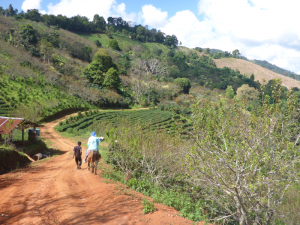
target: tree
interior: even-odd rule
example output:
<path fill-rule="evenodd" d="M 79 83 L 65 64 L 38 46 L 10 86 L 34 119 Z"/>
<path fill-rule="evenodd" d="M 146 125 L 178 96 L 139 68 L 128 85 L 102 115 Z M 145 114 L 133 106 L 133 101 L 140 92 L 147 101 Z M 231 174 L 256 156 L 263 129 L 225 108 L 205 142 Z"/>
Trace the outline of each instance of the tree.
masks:
<path fill-rule="evenodd" d="M 25 24 L 27 25 L 22 25 L 20 29 L 20 34 L 22 38 L 26 40 L 31 44 L 33 44 L 37 42 L 36 32 L 35 31 L 31 24 Z"/>
<path fill-rule="evenodd" d="M 165 39 L 164 44 L 171 47 L 171 46 L 176 47 L 178 44 L 178 40 L 176 36 L 174 35 L 171 36 L 167 35 Z"/>
<path fill-rule="evenodd" d="M 196 47 L 195 50 L 199 52 L 203 52 L 203 49 L 200 47 Z"/>
<path fill-rule="evenodd" d="M 169 76 L 174 77 L 172 78 L 176 78 L 180 77 L 180 72 L 179 68 L 175 65 L 171 65 L 173 66 L 168 67 L 168 72 Z"/>
<path fill-rule="evenodd" d="M 28 9 L 24 16 L 26 20 L 27 19 L 31 20 L 33 21 L 40 22 L 42 17 L 38 10 L 36 9 Z"/>
<path fill-rule="evenodd" d="M 5 15 L 5 11 L 2 6 L 1 8 L 0 6 L 0 15 L 6 16 Z"/>
<path fill-rule="evenodd" d="M 95 40 L 95 43 L 98 48 L 102 47 L 102 45 L 100 41 L 99 40 Z"/>
<path fill-rule="evenodd" d="M 94 23 L 96 29 L 103 30 L 104 30 L 106 23 L 105 19 L 101 16 L 101 17 L 97 14 L 95 14 L 93 19 L 93 23 Z"/>
<path fill-rule="evenodd" d="M 206 48 L 204 52 L 207 54 L 210 54 L 210 49 L 208 48 Z"/>
<path fill-rule="evenodd" d="M 237 49 L 233 51 L 232 54 L 235 58 L 240 56 L 240 53 L 238 49 Z"/>
<path fill-rule="evenodd" d="M 174 57 L 175 54 L 173 50 L 172 52 L 171 49 L 167 54 L 167 56 L 172 57 Z"/>
<path fill-rule="evenodd" d="M 52 43 L 48 42 L 47 40 L 43 39 L 41 42 L 40 46 L 40 50 L 41 52 L 44 56 L 44 63 L 46 58 L 48 59 L 48 63 L 49 65 L 49 61 L 53 47 Z"/>
<path fill-rule="evenodd" d="M 96 61 L 100 63 L 103 67 L 103 71 L 106 72 L 112 67 L 113 67 L 113 64 L 111 56 L 109 55 L 107 50 L 103 48 L 100 48 L 94 56 L 93 59 L 93 61 Z"/>
<path fill-rule="evenodd" d="M 174 83 L 180 86 L 185 94 L 189 94 L 189 89 L 191 88 L 191 84 L 189 79 L 187 78 L 178 78 L 174 80 Z"/>
<path fill-rule="evenodd" d="M 110 39 L 108 44 L 108 48 L 109 47 L 115 50 L 120 51 L 121 50 L 119 46 L 117 41 L 114 39 Z"/>
<path fill-rule="evenodd" d="M 252 87 L 248 87 L 250 86 L 247 84 L 245 84 L 243 85 L 237 89 L 237 93 L 236 97 L 238 100 L 242 100 L 245 99 L 249 101 L 255 100 L 258 99 L 259 93 L 260 92 L 256 89 Z"/>
<path fill-rule="evenodd" d="M 137 34 L 140 35 L 144 35 L 145 33 L 145 28 L 143 26 L 139 26 L 136 31 Z"/>
<path fill-rule="evenodd" d="M 255 77 L 253 73 L 252 75 L 251 73 L 250 80 L 254 81 Z"/>
<path fill-rule="evenodd" d="M 98 61 L 92 61 L 87 67 L 82 70 L 82 75 L 86 78 L 88 79 L 89 83 L 98 84 L 96 85 L 102 86 L 104 81 L 104 76 L 103 72 L 104 70 L 102 64 Z"/>
<path fill-rule="evenodd" d="M 226 89 L 226 96 L 231 99 L 234 97 L 234 91 L 232 87 L 233 86 L 228 86 Z"/>
<path fill-rule="evenodd" d="M 113 68 L 110 68 L 105 75 L 104 82 L 103 81 L 103 86 L 108 88 L 111 89 L 118 89 L 121 83 L 118 72 Z"/>
<path fill-rule="evenodd" d="M 290 186 L 299 181 L 299 146 L 290 138 L 295 136 L 295 129 L 290 126 L 298 119 L 297 107 L 292 100 L 288 102 L 288 112 L 281 112 L 279 104 L 265 104 L 253 114 L 246 111 L 246 105 L 236 101 L 230 103 L 221 99 L 218 103 L 208 101 L 199 103 L 193 106 L 193 124 L 191 148 L 187 148 L 184 160 L 191 183 L 202 188 L 201 196 L 219 205 L 217 212 L 222 215 L 215 221 L 224 220 L 231 224 L 238 220 L 240 225 L 261 224 L 271 224 L 277 209 L 280 205 L 286 192 Z M 274 97 L 279 94 L 274 91 Z"/>
<path fill-rule="evenodd" d="M 132 70 L 132 82 L 135 86 L 133 88 L 137 94 L 138 103 L 142 94 L 148 92 L 148 104 L 150 104 L 150 96 L 152 88 L 154 87 L 157 81 L 162 75 L 166 73 L 166 69 L 164 65 L 159 61 L 156 59 L 152 59 L 148 60 L 139 60 L 135 65 Z"/>

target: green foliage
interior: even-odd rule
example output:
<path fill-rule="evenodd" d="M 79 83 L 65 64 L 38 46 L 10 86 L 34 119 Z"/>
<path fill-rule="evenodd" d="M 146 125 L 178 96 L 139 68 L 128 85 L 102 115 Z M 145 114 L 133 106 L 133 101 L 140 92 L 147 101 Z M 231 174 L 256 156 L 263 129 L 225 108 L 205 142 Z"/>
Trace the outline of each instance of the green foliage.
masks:
<path fill-rule="evenodd" d="M 118 89 L 121 84 L 120 81 L 119 75 L 117 71 L 113 68 L 110 68 L 105 75 L 104 82 L 103 81 L 103 86 L 107 87 L 108 88 L 114 89 Z"/>
<path fill-rule="evenodd" d="M 279 86 L 280 82 L 275 79 L 272 94 L 275 100 L 272 105 L 268 103 L 254 109 L 254 114 L 246 111 L 246 105 L 237 101 L 231 102 L 222 99 L 216 103 L 208 102 L 200 102 L 193 106 L 193 131 L 195 135 L 196 146 L 193 142 L 193 147 L 186 151 L 186 165 L 189 169 L 193 183 L 205 190 L 207 199 L 219 202 L 223 216 L 233 212 L 237 215 L 233 218 L 241 224 L 251 224 L 255 220 L 263 224 L 271 224 L 274 212 L 281 203 L 281 198 L 291 184 L 298 182 L 299 171 L 299 147 L 291 139 L 295 134 L 297 129 L 289 126 L 298 120 L 299 114 L 295 112 L 296 108 L 292 96 L 287 104 L 288 111 L 284 112 L 280 110 L 281 102 L 279 98 L 281 92 Z M 249 198 L 248 192 L 251 196 L 261 196 L 258 198 Z M 257 204 L 256 209 L 253 208 L 253 204 Z M 252 173 L 254 168 L 256 172 Z"/>
<path fill-rule="evenodd" d="M 191 83 L 189 79 L 187 78 L 178 78 L 174 80 L 174 83 L 180 86 L 183 90 L 183 91 L 185 94 L 189 94 L 189 90 L 191 87 Z"/>
<path fill-rule="evenodd" d="M 79 42 L 76 42 L 68 46 L 68 53 L 73 57 L 78 58 L 84 61 L 90 62 L 91 61 L 91 57 L 92 49 L 90 47 L 86 46 L 83 44 Z"/>
<path fill-rule="evenodd" d="M 31 44 L 33 44 L 37 42 L 36 32 L 31 24 L 25 24 L 27 25 L 22 25 L 20 29 L 20 33 L 21 37 L 27 41 Z"/>
<path fill-rule="evenodd" d="M 115 50 L 120 51 L 121 50 L 119 46 L 117 41 L 115 39 L 111 39 L 108 44 L 108 48 L 109 47 Z"/>
<path fill-rule="evenodd" d="M 95 43 L 98 48 L 102 47 L 102 45 L 100 41 L 99 40 L 95 40 Z"/>
<path fill-rule="evenodd" d="M 143 208 L 143 214 L 147 214 L 156 210 L 156 209 L 153 202 L 149 202 L 145 197 L 143 201 L 142 200 Z"/>
<path fill-rule="evenodd" d="M 102 85 L 104 81 L 104 75 L 103 73 L 104 69 L 102 65 L 99 61 L 93 61 L 85 68 L 82 71 L 83 76 L 85 76 L 88 80 L 91 83 L 99 85 Z"/>
<path fill-rule="evenodd" d="M 167 55 L 167 56 L 172 57 L 174 57 L 175 54 L 174 51 L 169 51 Z"/>
<path fill-rule="evenodd" d="M 230 99 L 232 99 L 234 96 L 234 91 L 232 87 L 233 86 L 228 86 L 226 89 L 226 96 Z"/>
<path fill-rule="evenodd" d="M 112 66 L 113 68 L 113 64 L 111 56 L 109 55 L 107 50 L 103 48 L 100 48 L 94 56 L 93 59 L 93 61 L 99 62 L 103 67 L 104 72 L 107 72 Z"/>
<path fill-rule="evenodd" d="M 249 85 L 245 84 L 243 85 L 237 89 L 237 94 L 236 96 L 238 100 L 242 100 L 245 99 L 249 101 L 257 100 L 259 96 L 259 91 L 256 89 L 252 87 L 249 87 Z"/>

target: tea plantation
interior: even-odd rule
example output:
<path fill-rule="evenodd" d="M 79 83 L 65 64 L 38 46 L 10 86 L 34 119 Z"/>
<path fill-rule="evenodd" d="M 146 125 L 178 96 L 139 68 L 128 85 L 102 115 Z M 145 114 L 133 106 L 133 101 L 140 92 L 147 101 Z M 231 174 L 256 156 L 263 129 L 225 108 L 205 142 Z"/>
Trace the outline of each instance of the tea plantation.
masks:
<path fill-rule="evenodd" d="M 86 109 L 91 107 L 89 103 L 85 102 L 81 99 L 74 95 L 70 96 L 59 87 L 42 84 L 37 84 L 33 82 L 29 79 L 18 78 L 14 80 L 7 79 L 3 79 L 0 83 L 0 116 L 10 116 L 13 110 L 17 107 L 23 105 L 32 107 L 33 110 L 38 110 L 41 118 L 45 118 L 63 110 L 73 108 L 84 108 Z"/>
<path fill-rule="evenodd" d="M 11 108 L 12 107 L 8 104 L 7 104 L 5 100 L 0 98 L 0 115 L 4 116 L 8 116 L 9 112 Z"/>
<path fill-rule="evenodd" d="M 118 123 L 122 123 L 125 119 L 127 123 L 131 124 L 135 124 L 139 122 L 145 124 L 145 130 L 154 130 L 156 129 L 170 133 L 172 133 L 182 128 L 180 132 L 183 136 L 190 128 L 191 123 L 185 123 L 185 121 L 180 121 L 178 116 L 171 113 L 172 112 L 158 110 L 156 109 L 149 110 L 122 111 L 96 111 L 86 112 L 82 114 L 79 112 L 77 116 L 71 117 L 63 122 L 62 121 L 56 129 L 61 132 L 78 133 L 84 133 L 89 129 L 92 124 L 97 123 L 102 125 L 111 124 L 114 126 L 118 126 Z"/>

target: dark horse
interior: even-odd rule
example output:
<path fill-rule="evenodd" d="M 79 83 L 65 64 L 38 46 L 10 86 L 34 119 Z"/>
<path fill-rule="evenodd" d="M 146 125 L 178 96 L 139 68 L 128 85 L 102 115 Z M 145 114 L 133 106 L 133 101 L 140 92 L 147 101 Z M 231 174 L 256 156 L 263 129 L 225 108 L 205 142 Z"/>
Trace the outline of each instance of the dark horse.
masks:
<path fill-rule="evenodd" d="M 92 166 L 92 170 L 91 172 L 96 174 L 97 174 L 97 165 L 100 159 L 101 159 L 101 155 L 97 150 L 93 150 L 89 152 L 87 157 L 88 169 L 90 172 L 90 166 L 91 168 Z"/>

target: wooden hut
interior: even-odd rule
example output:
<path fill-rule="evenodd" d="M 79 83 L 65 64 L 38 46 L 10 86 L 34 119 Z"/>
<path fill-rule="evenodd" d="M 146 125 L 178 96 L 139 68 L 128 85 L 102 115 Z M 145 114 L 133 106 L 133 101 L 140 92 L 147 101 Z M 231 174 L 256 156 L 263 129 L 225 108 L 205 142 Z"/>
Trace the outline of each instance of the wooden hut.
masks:
<path fill-rule="evenodd" d="M 4 117 L 0 116 L 0 145 L 2 142 L 2 135 L 6 135 L 9 134 L 9 138 L 5 141 L 8 143 L 13 141 L 13 130 L 16 129 L 16 128 L 21 130 L 22 132 L 22 145 L 24 145 L 24 130 L 30 127 L 33 127 L 35 131 L 37 127 L 42 127 L 44 126 L 37 123 L 26 120 L 24 118 L 20 118 Z"/>

